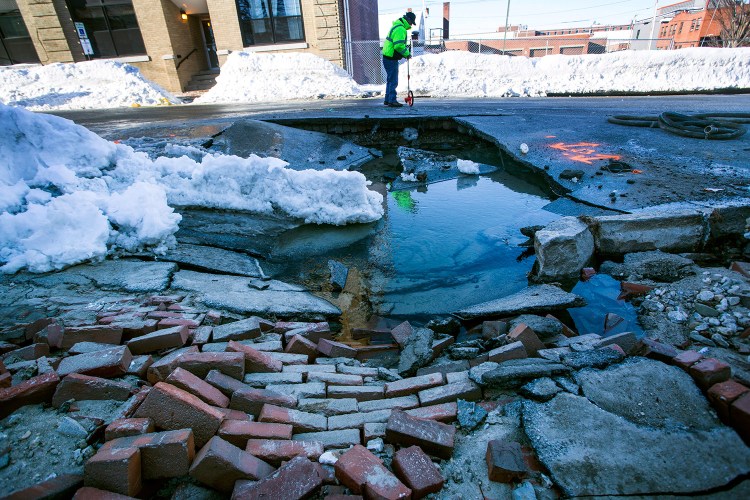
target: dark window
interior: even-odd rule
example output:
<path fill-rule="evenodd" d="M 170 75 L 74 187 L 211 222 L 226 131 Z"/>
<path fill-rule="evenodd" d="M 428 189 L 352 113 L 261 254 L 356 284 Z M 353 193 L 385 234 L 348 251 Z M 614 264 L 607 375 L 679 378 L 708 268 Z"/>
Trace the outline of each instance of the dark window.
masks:
<path fill-rule="evenodd" d="M 97 58 L 105 58 L 145 54 L 146 52 L 131 0 L 67 0 L 73 21 L 83 23 L 88 38 L 91 43 L 94 54 L 90 57 Z"/>
<path fill-rule="evenodd" d="M 23 63 L 38 63 L 39 59 L 19 10 L 10 10 L 12 11 L 0 12 L 0 65 L 9 65 Z"/>
<path fill-rule="evenodd" d="M 304 41 L 304 34 L 301 11 L 300 0 L 237 0 L 240 21 L 244 46 L 277 44 L 282 43 Z"/>

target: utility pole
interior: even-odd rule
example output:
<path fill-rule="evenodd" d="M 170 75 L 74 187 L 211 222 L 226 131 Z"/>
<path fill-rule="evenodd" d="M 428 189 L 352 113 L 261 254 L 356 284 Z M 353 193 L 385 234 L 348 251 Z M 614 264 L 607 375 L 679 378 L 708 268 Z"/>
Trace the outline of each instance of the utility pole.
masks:
<path fill-rule="evenodd" d="M 649 44 L 649 50 L 653 50 L 654 39 L 656 30 L 656 19 L 658 0 L 655 0 L 654 9 L 652 20 L 652 29 Z"/>
<path fill-rule="evenodd" d="M 505 22 L 505 26 L 503 42 L 502 52 L 503 56 L 505 53 L 507 34 L 508 28 L 509 12 L 510 4 L 510 0 L 507 0 L 506 18 Z"/>

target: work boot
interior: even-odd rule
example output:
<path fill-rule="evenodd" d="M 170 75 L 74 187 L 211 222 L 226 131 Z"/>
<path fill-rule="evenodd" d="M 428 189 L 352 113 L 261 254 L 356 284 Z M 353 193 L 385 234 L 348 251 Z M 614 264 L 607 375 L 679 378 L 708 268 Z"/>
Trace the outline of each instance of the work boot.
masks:
<path fill-rule="evenodd" d="M 395 101 L 393 102 L 385 104 L 390 107 L 403 107 L 404 105 L 402 103 Z"/>

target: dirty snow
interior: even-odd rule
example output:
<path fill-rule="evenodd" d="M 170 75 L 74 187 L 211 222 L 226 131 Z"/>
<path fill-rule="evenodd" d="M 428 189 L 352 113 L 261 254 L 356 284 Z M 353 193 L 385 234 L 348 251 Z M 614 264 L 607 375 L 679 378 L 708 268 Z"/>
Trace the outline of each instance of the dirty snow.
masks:
<path fill-rule="evenodd" d="M 21 68 L 9 67 L 0 67 L 0 103 L 35 110 L 109 108 L 136 106 L 165 105 L 182 102 L 157 85 L 144 78 L 138 69 L 125 63 L 101 60 L 76 63 L 57 63 L 41 66 L 33 66 Z"/>
<path fill-rule="evenodd" d="M 480 165 L 472 161 L 468 160 L 458 159 L 457 164 L 458 169 L 461 173 L 468 174 L 480 174 Z"/>
<path fill-rule="evenodd" d="M 359 172 L 313 171 L 296 171 L 285 168 L 286 162 L 273 158 L 261 158 L 254 155 L 246 158 L 191 150 L 192 156 L 150 158 L 125 145 L 111 143 L 71 121 L 0 104 L 0 178 L 0 272 L 15 272 L 25 267 L 34 272 L 45 272 L 88 260 L 100 259 L 115 252 L 150 249 L 159 254 L 172 245 L 181 217 L 173 207 L 185 205 L 266 213 L 276 212 L 312 223 L 338 225 L 376 220 L 383 216 L 382 195 L 368 189 L 369 182 Z"/>

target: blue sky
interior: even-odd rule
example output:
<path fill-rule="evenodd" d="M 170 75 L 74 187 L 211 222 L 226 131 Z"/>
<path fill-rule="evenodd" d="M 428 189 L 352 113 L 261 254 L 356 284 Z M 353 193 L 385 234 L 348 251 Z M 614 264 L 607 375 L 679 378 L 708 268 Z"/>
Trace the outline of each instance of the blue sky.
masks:
<path fill-rule="evenodd" d="M 589 26 L 594 22 L 598 24 L 628 24 L 635 18 L 642 19 L 653 15 L 654 0 L 567 0 L 563 2 L 546 0 L 510 0 L 509 25 L 518 24 L 527 25 L 531 29 L 538 29 Z M 497 31 L 498 26 L 504 26 L 508 4 L 506 0 L 451 0 L 451 38 L 465 34 L 474 34 Z M 392 14 L 395 19 L 410 7 L 416 11 L 422 10 L 422 0 L 378 0 L 380 14 Z M 430 10 L 432 15 L 442 15 L 442 1 L 425 0 L 425 4 Z M 671 4 L 678 0 L 667 1 L 661 0 L 659 6 Z"/>

